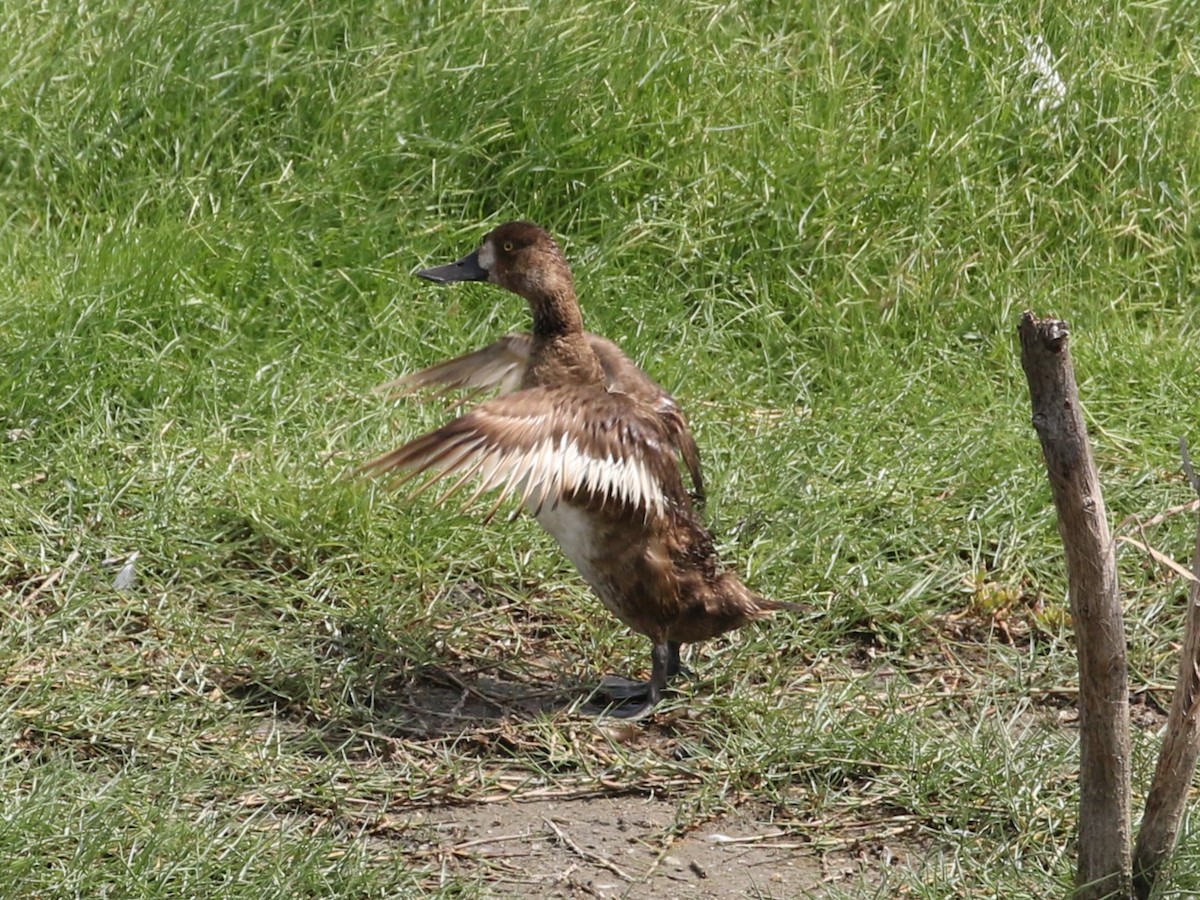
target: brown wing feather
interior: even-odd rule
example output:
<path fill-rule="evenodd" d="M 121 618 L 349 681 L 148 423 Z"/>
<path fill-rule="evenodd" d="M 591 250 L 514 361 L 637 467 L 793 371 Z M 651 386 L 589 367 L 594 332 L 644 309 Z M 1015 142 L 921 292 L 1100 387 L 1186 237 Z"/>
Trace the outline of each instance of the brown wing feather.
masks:
<path fill-rule="evenodd" d="M 698 447 L 686 419 L 677 403 L 665 391 L 657 406 L 659 416 L 672 444 L 688 469 L 698 500 L 703 503 L 705 496 L 705 490 Z"/>
<path fill-rule="evenodd" d="M 656 412 L 629 396 L 584 387 L 536 388 L 498 397 L 479 406 L 467 414 L 362 466 L 370 472 L 405 472 L 401 484 L 426 473 L 430 477 L 420 490 L 454 474 L 458 477 L 442 500 L 476 476 L 481 483 L 469 503 L 486 490 L 501 488 L 500 500 L 517 493 L 522 503 L 534 511 L 567 498 L 620 515 L 637 513 L 646 519 L 671 507 L 689 505 L 672 451 L 669 433 Z"/>
<path fill-rule="evenodd" d="M 705 493 L 699 451 L 689 425 L 678 403 L 672 395 L 625 354 L 617 344 L 600 336 L 588 334 L 589 342 L 600 361 L 610 390 L 619 391 L 633 396 L 658 412 L 669 436 L 669 440 L 689 471 L 697 496 L 703 500 Z"/>
<path fill-rule="evenodd" d="M 439 396 L 454 390 L 466 389 L 472 394 L 496 390 L 502 395 L 516 391 L 529 361 L 532 338 L 528 333 L 507 334 L 484 348 L 427 368 L 379 386 L 376 390 L 396 396 L 407 395 L 423 389 L 434 388 Z M 671 443 L 688 470 L 698 497 L 703 498 L 705 494 L 699 451 L 685 416 L 673 396 L 627 356 L 616 343 L 589 332 L 586 336 L 604 371 L 607 385 L 611 390 L 630 395 L 658 412 Z"/>
<path fill-rule="evenodd" d="M 479 350 L 427 368 L 379 386 L 376 390 L 398 396 L 406 395 L 427 388 L 438 388 L 438 395 L 459 389 L 478 391 L 499 390 L 501 394 L 510 393 L 518 387 L 529 359 L 531 336 L 527 334 L 509 334 Z"/>

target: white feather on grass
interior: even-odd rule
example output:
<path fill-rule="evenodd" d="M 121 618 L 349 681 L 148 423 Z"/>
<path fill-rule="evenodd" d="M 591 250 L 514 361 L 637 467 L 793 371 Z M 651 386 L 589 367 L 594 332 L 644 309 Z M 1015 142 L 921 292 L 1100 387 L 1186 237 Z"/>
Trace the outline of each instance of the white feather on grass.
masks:
<path fill-rule="evenodd" d="M 1026 52 L 1026 56 L 1022 63 L 1021 70 L 1023 76 L 1033 76 L 1034 80 L 1031 92 L 1031 101 L 1035 103 L 1039 113 L 1054 112 L 1061 107 L 1067 96 L 1067 84 L 1058 70 L 1055 54 L 1043 36 L 1039 34 L 1031 37 L 1027 36 L 1020 40 Z"/>

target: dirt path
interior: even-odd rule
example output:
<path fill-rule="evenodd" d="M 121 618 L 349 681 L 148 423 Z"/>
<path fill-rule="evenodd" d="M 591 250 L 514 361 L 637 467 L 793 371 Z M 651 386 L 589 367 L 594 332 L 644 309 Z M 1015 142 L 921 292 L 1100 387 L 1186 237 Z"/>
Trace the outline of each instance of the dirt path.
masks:
<path fill-rule="evenodd" d="M 428 860 L 430 876 L 478 877 L 493 895 L 514 897 L 697 898 L 820 896 L 832 888 L 853 889 L 855 884 L 877 887 L 886 880 L 888 867 L 907 864 L 908 850 L 901 843 L 871 842 L 836 851 L 822 851 L 770 824 L 737 814 L 714 821 L 679 839 L 667 840 L 677 815 L 674 801 L 627 797 L 619 798 L 496 803 L 437 810 L 414 816 L 410 824 L 423 838 L 417 856 Z"/>

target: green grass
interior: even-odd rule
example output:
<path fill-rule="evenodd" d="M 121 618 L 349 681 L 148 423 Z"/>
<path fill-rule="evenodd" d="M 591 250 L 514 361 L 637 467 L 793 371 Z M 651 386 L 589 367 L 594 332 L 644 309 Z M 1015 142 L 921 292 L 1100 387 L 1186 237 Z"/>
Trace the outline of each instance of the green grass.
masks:
<path fill-rule="evenodd" d="M 588 3 L 576 6 L 415 2 L 114 3 L 7 5 L 0 13 L 0 184 L 5 198 L 0 236 L 0 581 L 2 597 L 0 880 L 31 896 L 394 896 L 405 891 L 486 894 L 481 875 L 439 880 L 407 835 L 375 831 L 390 812 L 539 790 L 664 792 L 679 802 L 679 834 L 726 808 L 749 803 L 800 834 L 825 821 L 831 847 L 861 819 L 902 830 L 927 863 L 888 884 L 913 896 L 1047 897 L 1071 881 L 1076 735 L 1060 714 L 1074 676 L 1061 555 L 1016 349 L 1016 320 L 1024 307 L 1065 317 L 1112 517 L 1147 516 L 1190 499 L 1178 472 L 1178 436 L 1200 443 L 1199 38 L 1185 5 L 1148 4 L 1098 13 L 1091 4 Z M 354 463 L 445 418 L 442 408 L 383 404 L 369 387 L 525 325 L 521 301 L 486 286 L 434 289 L 409 277 L 416 266 L 461 256 L 490 225 L 520 216 L 559 233 L 574 264 L 589 327 L 616 340 L 680 397 L 696 425 L 712 493 L 707 513 L 726 559 L 763 593 L 812 604 L 820 613 L 750 629 L 693 651 L 695 718 L 676 709 L 629 746 L 566 710 L 417 732 L 405 704 L 439 672 L 580 685 L 646 664 L 646 647 L 603 613 L 536 526 L 448 515 L 348 476 Z M 1120 556 L 1135 688 L 1167 703 L 1185 588 L 1167 571 L 1126 548 Z M 1056 51 L 1070 92 L 1057 114 L 1035 109 L 1020 39 L 1039 32 Z M 1200 854 L 1188 826 L 1170 887 L 1182 895 L 1200 889 Z M 1149 533 L 1157 548 L 1186 561 L 1193 522 L 1179 516 Z M 1154 767 L 1154 728 L 1135 732 L 1137 798 Z M 138 551 L 137 588 L 113 590 L 116 568 Z"/>

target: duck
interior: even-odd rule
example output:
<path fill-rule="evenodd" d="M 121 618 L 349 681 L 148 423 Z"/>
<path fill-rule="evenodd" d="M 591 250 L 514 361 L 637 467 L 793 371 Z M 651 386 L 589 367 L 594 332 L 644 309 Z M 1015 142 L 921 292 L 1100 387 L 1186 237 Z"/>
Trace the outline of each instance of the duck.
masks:
<path fill-rule="evenodd" d="M 507 334 L 483 348 L 409 374 L 379 386 L 376 391 L 398 398 L 430 388 L 436 397 L 456 390 L 465 390 L 470 398 L 495 389 L 501 396 L 519 389 L 529 365 L 534 336 L 528 332 Z M 706 497 L 698 446 L 682 408 L 673 396 L 630 358 L 615 342 L 586 331 L 584 337 L 601 365 L 608 390 L 633 396 L 654 409 L 669 433 L 669 439 L 688 471 L 692 484 L 692 497 L 697 504 L 704 504 Z M 452 282 L 459 270 L 452 264 L 418 271 L 417 276 L 436 283 Z"/>
<path fill-rule="evenodd" d="M 483 402 L 444 425 L 362 465 L 365 472 L 389 476 L 395 488 L 421 481 L 412 496 L 449 481 L 437 506 L 475 482 L 465 510 L 488 491 L 499 491 L 487 520 L 512 496 L 550 534 L 607 610 L 651 643 L 650 679 L 606 678 L 600 688 L 608 714 L 630 719 L 646 717 L 662 699 L 670 681 L 686 671 L 681 662 L 681 646 L 711 639 L 782 610 L 800 612 L 802 606 L 758 595 L 721 564 L 712 539 L 682 481 L 677 425 L 665 420 L 646 381 L 634 376 L 634 390 L 621 390 L 585 330 L 569 264 L 552 235 L 532 222 L 505 222 L 485 235 L 477 249 L 455 262 L 417 273 L 438 283 L 487 281 L 527 300 L 533 326 L 508 375 L 514 389 Z M 469 377 L 448 374 L 457 360 L 436 376 L 411 378 L 406 383 L 470 384 L 471 363 L 456 367 Z"/>

